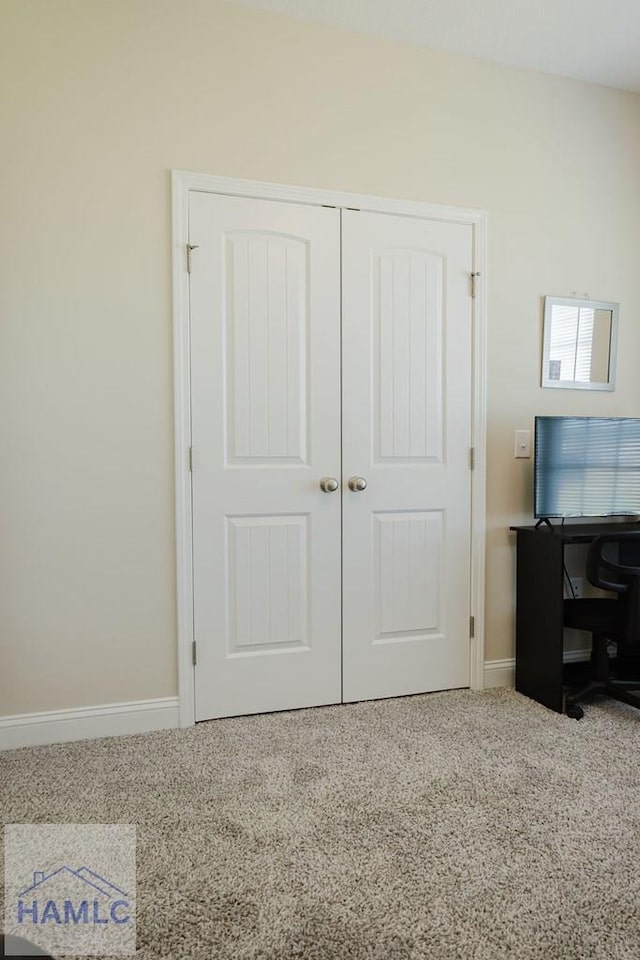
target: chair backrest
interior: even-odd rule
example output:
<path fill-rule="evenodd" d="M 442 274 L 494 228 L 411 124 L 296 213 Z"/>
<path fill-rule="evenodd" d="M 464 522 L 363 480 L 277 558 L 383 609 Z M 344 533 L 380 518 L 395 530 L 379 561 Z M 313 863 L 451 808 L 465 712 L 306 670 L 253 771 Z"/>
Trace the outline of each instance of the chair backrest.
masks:
<path fill-rule="evenodd" d="M 638 531 L 625 531 L 608 533 L 597 537 L 590 544 L 587 559 L 587 579 L 596 587 L 619 594 L 619 599 L 625 604 L 625 634 L 623 638 L 624 646 L 640 646 L 640 526 Z"/>

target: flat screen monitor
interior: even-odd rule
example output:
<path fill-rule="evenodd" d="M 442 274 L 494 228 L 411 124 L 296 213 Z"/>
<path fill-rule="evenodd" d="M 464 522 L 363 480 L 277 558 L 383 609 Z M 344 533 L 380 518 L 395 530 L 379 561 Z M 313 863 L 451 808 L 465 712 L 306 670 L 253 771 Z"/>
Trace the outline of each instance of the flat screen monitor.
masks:
<path fill-rule="evenodd" d="M 536 518 L 627 516 L 640 514 L 640 418 L 537 416 L 535 420 L 534 513 Z"/>

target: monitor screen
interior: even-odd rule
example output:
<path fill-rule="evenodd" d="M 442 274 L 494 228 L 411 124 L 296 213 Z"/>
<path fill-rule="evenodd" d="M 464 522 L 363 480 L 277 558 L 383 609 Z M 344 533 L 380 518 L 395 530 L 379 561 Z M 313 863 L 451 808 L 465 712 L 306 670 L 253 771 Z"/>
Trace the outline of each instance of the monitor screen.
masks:
<path fill-rule="evenodd" d="M 534 512 L 536 518 L 571 517 L 595 517 L 640 514 L 640 418 L 562 417 L 535 417 Z"/>

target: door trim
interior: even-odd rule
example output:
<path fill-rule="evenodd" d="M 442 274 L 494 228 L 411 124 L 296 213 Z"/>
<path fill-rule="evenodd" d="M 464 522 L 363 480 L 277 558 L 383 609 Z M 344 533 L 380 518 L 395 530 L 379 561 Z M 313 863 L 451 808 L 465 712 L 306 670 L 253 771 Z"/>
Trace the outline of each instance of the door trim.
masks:
<path fill-rule="evenodd" d="M 478 691 L 484 687 L 484 638 L 486 515 L 486 403 L 487 213 L 481 210 L 437 205 L 419 202 L 179 171 L 172 171 L 172 233 L 175 459 L 175 500 L 178 682 L 180 727 L 191 726 L 195 721 L 194 671 L 192 652 L 194 627 L 193 604 L 192 503 L 190 462 L 191 432 L 191 387 L 189 339 L 189 291 L 186 250 L 189 239 L 188 224 L 189 193 L 199 192 L 312 205 L 366 210 L 380 213 L 467 224 L 473 227 L 473 272 L 479 275 L 472 307 L 472 445 L 474 449 L 474 468 L 471 475 L 471 573 L 470 610 L 475 620 L 474 637 L 470 639 L 470 688 Z"/>

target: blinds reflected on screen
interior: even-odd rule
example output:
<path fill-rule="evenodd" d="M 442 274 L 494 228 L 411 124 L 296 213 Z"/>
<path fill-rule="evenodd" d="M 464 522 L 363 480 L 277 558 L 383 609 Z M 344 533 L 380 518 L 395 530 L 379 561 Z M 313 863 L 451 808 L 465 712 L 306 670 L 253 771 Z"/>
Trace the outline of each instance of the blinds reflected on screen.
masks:
<path fill-rule="evenodd" d="M 535 424 L 534 508 L 535 517 L 592 517 L 640 514 L 640 418 L 536 417 Z"/>

